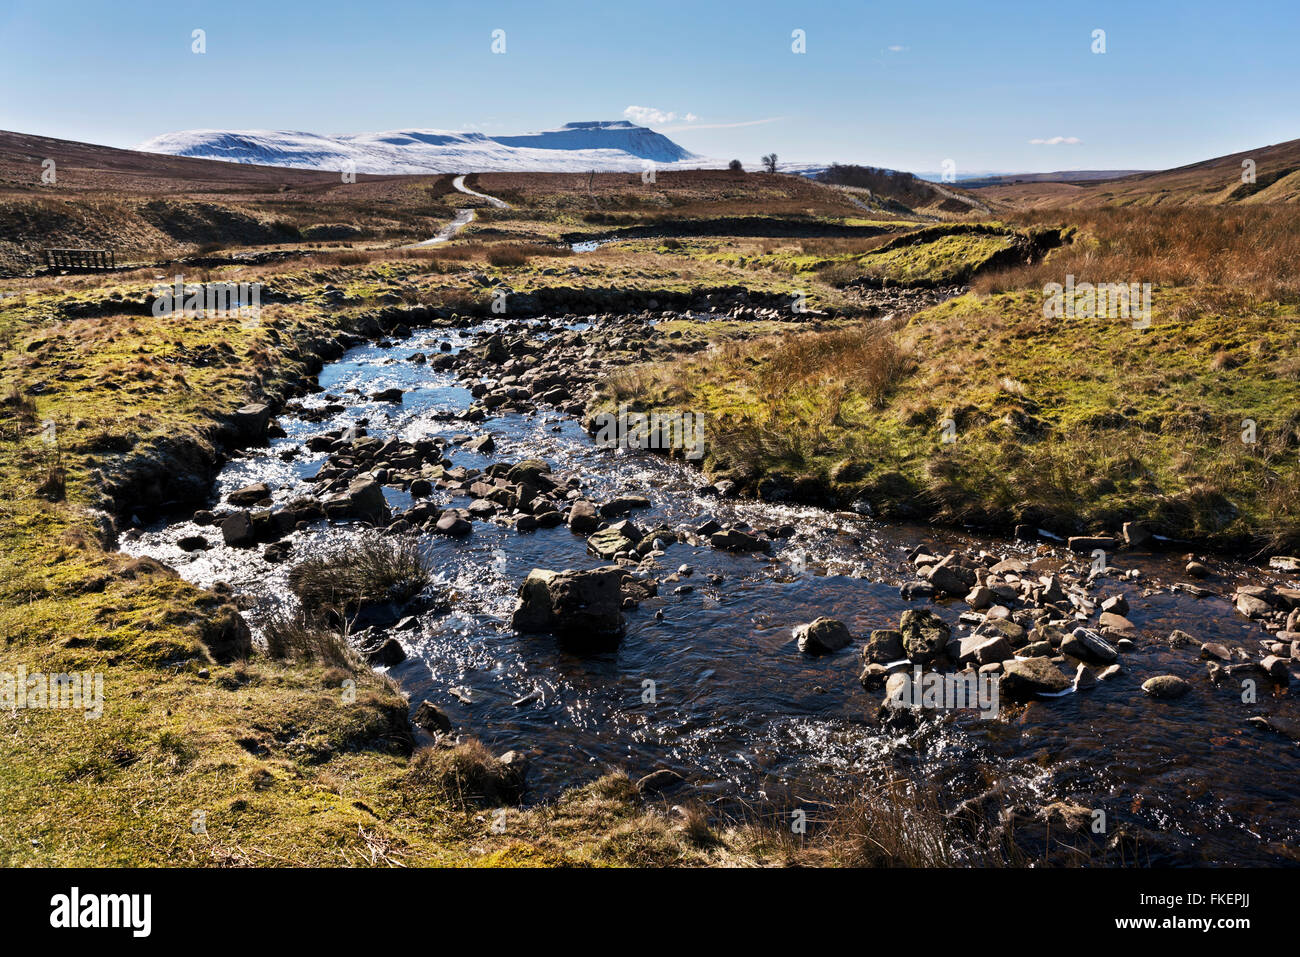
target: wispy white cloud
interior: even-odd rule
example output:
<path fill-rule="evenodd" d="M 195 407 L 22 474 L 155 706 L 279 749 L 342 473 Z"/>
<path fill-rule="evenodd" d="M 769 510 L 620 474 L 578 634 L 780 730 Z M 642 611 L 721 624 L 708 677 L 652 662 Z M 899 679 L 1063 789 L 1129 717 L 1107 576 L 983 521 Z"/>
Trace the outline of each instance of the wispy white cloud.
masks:
<path fill-rule="evenodd" d="M 753 126 L 771 123 L 784 119 L 784 117 L 773 117 L 743 121 L 719 123 L 702 123 L 696 114 L 688 112 L 680 114 L 674 111 L 666 111 L 651 107 L 637 106 L 628 106 L 623 112 L 623 116 L 628 120 L 639 125 L 652 126 L 662 133 L 680 132 L 691 130 L 726 129 Z"/>
<path fill-rule="evenodd" d="M 689 112 L 681 115 L 672 111 L 664 111 L 656 108 L 632 105 L 624 109 L 623 114 L 626 119 L 639 125 L 660 125 L 678 120 L 688 123 L 693 123 L 699 119 L 695 114 Z"/>
<path fill-rule="evenodd" d="M 687 130 L 726 129 L 752 126 L 765 124 L 780 121 L 785 117 L 772 117 L 761 119 L 728 123 L 717 123 L 707 124 L 693 123 L 689 125 L 682 125 L 660 128 L 659 132 L 665 133 L 672 132 L 679 132 Z"/>
<path fill-rule="evenodd" d="M 892 53 L 900 53 L 908 51 L 910 48 L 903 45 L 896 44 L 888 46 L 887 50 Z"/>
<path fill-rule="evenodd" d="M 1071 145 L 1082 143 L 1078 137 L 1055 136 L 1050 138 L 1036 138 L 1029 140 L 1029 143 L 1035 145 L 1060 145 L 1064 144 Z"/>

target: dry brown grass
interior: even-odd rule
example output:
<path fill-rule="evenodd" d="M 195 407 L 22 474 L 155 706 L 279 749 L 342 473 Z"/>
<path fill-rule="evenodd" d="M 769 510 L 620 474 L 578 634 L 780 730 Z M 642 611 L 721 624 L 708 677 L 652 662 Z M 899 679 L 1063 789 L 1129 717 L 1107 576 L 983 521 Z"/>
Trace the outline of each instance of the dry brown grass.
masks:
<path fill-rule="evenodd" d="M 1040 287 L 1073 274 L 1077 282 L 1145 282 L 1168 285 L 1221 288 L 1220 297 L 1291 300 L 1300 295 L 1300 217 L 1288 206 L 1236 206 L 1232 207 L 1110 208 L 1051 213 L 1018 213 L 1012 220 L 1025 226 L 1049 223 L 1066 216 L 1079 227 L 1080 238 L 1038 263 L 979 276 L 972 285 L 981 294 Z M 1206 303 L 1213 308 L 1218 299 Z"/>
<path fill-rule="evenodd" d="M 406 785 L 430 793 L 450 806 L 461 809 L 497 806 L 516 803 L 522 792 L 522 783 L 517 772 L 497 758 L 479 740 L 471 739 L 449 747 L 438 746 L 421 749 L 413 757 L 405 779 Z"/>
<path fill-rule="evenodd" d="M 840 191 L 800 176 L 737 173 L 725 170 L 676 170 L 659 172 L 655 184 L 643 183 L 640 173 L 482 173 L 467 179 L 471 187 L 506 200 L 516 208 L 511 211 L 492 211 L 494 221 L 525 217 L 543 210 L 546 214 L 581 215 L 590 225 L 614 225 L 676 222 L 682 219 L 749 215 L 807 217 L 828 216 L 833 217 L 860 216 L 864 211 L 852 205 Z"/>
<path fill-rule="evenodd" d="M 33 426 L 37 420 L 37 406 L 34 398 L 26 394 L 15 385 L 10 390 L 0 403 L 5 412 L 6 425 L 12 426 L 15 432 Z"/>
<path fill-rule="evenodd" d="M 312 253 L 308 259 L 295 261 L 285 266 L 285 271 L 301 269 L 305 265 L 334 266 L 354 266 L 393 261 L 421 261 L 433 263 L 483 261 L 493 266 L 514 268 L 526 265 L 530 259 L 548 257 L 559 258 L 571 255 L 570 247 L 537 243 L 500 243 L 492 244 L 474 241 L 464 241 L 425 247 L 406 247 L 391 249 L 366 249 L 328 250 Z"/>
<path fill-rule="evenodd" d="M 945 811 L 937 785 L 927 782 L 894 779 L 858 795 L 836 807 L 827 826 L 816 837 L 816 843 L 835 865 L 853 867 L 1028 867 L 1030 860 L 1005 827 L 995 834 L 969 831 L 962 818 L 951 816 Z"/>
<path fill-rule="evenodd" d="M 494 245 L 487 250 L 486 257 L 490 265 L 500 267 L 521 267 L 527 264 L 531 257 L 561 257 L 571 255 L 572 251 L 570 247 L 558 247 L 535 244 L 518 243 Z"/>
<path fill-rule="evenodd" d="M 415 543 L 370 536 L 339 550 L 307 559 L 290 569 L 288 583 L 307 614 L 313 616 L 332 610 L 348 614 L 367 604 L 386 601 L 405 602 L 418 595 L 432 580 L 432 568 Z"/>
<path fill-rule="evenodd" d="M 882 406 L 890 390 L 912 367 L 912 358 L 898 344 L 892 335 L 895 324 L 880 322 L 823 332 L 790 333 L 775 340 L 761 340 L 746 347 L 753 355 L 771 357 L 755 374 L 755 381 L 761 391 L 773 397 L 791 393 L 800 388 L 813 384 L 832 393 L 850 383 L 876 407 Z"/>
<path fill-rule="evenodd" d="M 316 661 L 353 671 L 363 666 L 358 655 L 349 645 L 345 636 L 301 612 L 292 615 L 280 612 L 271 616 L 262 624 L 262 632 L 270 658 L 300 661 Z"/>
<path fill-rule="evenodd" d="M 312 261 L 317 264 L 335 266 L 348 266 L 368 264 L 374 260 L 374 254 L 369 252 L 357 250 L 346 250 L 337 252 L 313 254 Z"/>

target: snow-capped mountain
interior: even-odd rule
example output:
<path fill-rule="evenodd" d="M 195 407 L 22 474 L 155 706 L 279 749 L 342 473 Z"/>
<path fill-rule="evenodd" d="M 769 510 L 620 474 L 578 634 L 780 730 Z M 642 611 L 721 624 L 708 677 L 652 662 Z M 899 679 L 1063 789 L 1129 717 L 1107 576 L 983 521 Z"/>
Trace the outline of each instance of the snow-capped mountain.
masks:
<path fill-rule="evenodd" d="M 569 123 L 557 130 L 494 137 L 483 133 L 417 129 L 330 136 L 301 132 L 254 130 L 194 130 L 165 134 L 137 146 L 141 151 L 263 165 L 376 174 L 455 173 L 502 171 L 636 171 L 644 169 L 647 160 L 658 166 L 706 167 L 726 165 L 691 154 L 666 136 L 624 121 Z"/>

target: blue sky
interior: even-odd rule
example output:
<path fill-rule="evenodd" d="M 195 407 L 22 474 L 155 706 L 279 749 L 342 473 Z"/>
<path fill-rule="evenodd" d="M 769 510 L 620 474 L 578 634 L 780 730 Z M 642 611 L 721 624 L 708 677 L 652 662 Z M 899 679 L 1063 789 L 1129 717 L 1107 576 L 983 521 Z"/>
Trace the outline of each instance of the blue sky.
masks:
<path fill-rule="evenodd" d="M 1058 3 L 1054 0 L 838 2 L 615 2 L 470 2 L 177 0 L 123 3 L 106 0 L 3 0 L 0 4 L 0 128 L 127 147 L 164 132 L 193 128 L 267 128 L 342 133 L 417 127 L 512 132 L 552 128 L 570 120 L 621 119 L 630 106 L 658 112 L 654 125 L 696 153 L 751 162 L 773 150 L 784 160 L 857 162 L 931 172 L 951 158 L 959 171 L 1162 168 L 1300 137 L 1300 0 Z M 194 29 L 206 30 L 207 53 L 190 52 Z M 1106 30 L 1106 53 L 1091 53 L 1094 29 Z M 791 33 L 805 30 L 807 53 L 793 54 Z M 506 54 L 490 52 L 495 29 L 505 30 Z"/>

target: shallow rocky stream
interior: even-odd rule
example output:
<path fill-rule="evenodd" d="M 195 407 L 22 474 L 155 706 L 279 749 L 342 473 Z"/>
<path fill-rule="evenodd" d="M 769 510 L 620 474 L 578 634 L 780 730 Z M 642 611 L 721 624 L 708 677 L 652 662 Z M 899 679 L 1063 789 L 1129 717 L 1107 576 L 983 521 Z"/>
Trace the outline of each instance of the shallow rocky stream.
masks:
<path fill-rule="evenodd" d="M 405 630 L 392 630 L 408 656 L 389 670 L 415 705 L 428 698 L 449 716 L 455 733 L 477 737 L 498 753 L 512 749 L 529 754 L 528 802 L 543 801 L 615 767 L 637 778 L 665 767 L 686 778 L 672 800 L 698 797 L 722 813 L 778 813 L 802 806 L 814 821 L 845 794 L 901 777 L 925 778 L 939 787 L 945 806 L 986 799 L 1035 811 L 1060 800 L 1106 811 L 1109 832 L 1143 836 L 1141 863 L 1257 863 L 1295 861 L 1300 828 L 1300 746 L 1287 736 L 1249 723 L 1251 716 L 1300 717 L 1284 687 L 1262 685 L 1257 703 L 1242 703 L 1239 687 L 1209 682 L 1199 643 L 1221 642 L 1258 660 L 1266 631 L 1233 608 L 1236 584 L 1296 584 L 1296 577 L 1215 559 L 1205 598 L 1170 588 L 1185 580 L 1183 550 L 1112 553 L 1112 572 L 1089 593 L 1095 601 L 1126 594 L 1136 647 L 1121 654 L 1122 673 L 1087 690 L 1003 707 L 994 721 L 966 711 L 903 725 L 877 718 L 884 692 L 859 682 L 861 641 L 874 629 L 895 628 L 907 608 L 928 607 L 950 623 L 955 638 L 970 633 L 962 600 L 903 599 L 899 586 L 918 577 L 909 557 L 920 543 L 937 556 L 952 550 L 1021 558 L 1046 575 L 1072 569 L 1084 580 L 1089 561 L 1052 541 L 1008 542 L 957 532 L 878 523 L 867 517 L 702 494 L 699 471 L 654 454 L 597 448 L 574 414 L 541 404 L 532 412 L 493 410 L 477 423 L 461 417 L 475 400 L 454 366 L 410 359 L 411 354 L 454 355 L 497 330 L 478 327 L 417 331 L 396 342 L 360 345 L 321 371 L 318 392 L 277 415 L 284 435 L 231 459 L 217 478 L 211 508 L 219 513 L 234 490 L 265 481 L 278 505 L 314 492 L 310 481 L 330 453 L 308 451 L 308 439 L 358 424 L 380 439 L 446 439 L 445 455 L 457 466 L 481 470 L 493 463 L 540 459 L 594 502 L 642 494 L 652 505 L 631 515 L 639 526 L 696 529 L 710 519 L 760 529 L 794 526 L 765 553 L 730 553 L 701 543 L 673 542 L 655 562 L 658 596 L 627 612 L 627 631 L 615 652 L 581 655 L 565 652 L 549 634 L 515 634 L 509 624 L 517 590 L 530 569 L 594 568 L 604 564 L 566 524 L 522 532 L 499 520 L 477 517 L 464 538 L 413 530 L 453 598 L 451 610 L 424 612 Z M 317 520 L 284 536 L 289 560 L 268 563 L 261 548 L 227 548 L 218 528 L 185 519 L 124 534 L 123 551 L 159 558 L 197 584 L 230 583 L 252 625 L 289 598 L 286 575 L 295 560 L 373 533 L 356 522 Z M 856 641 L 836 653 L 814 657 L 798 651 L 790 629 L 822 615 L 845 621 Z M 1176 701 L 1147 697 L 1140 684 L 1159 673 L 1183 676 L 1192 689 Z M 438 508 L 468 505 L 469 499 L 435 487 L 429 498 Z M 410 493 L 386 486 L 383 494 L 395 514 L 413 503 Z M 492 450 L 473 451 L 462 437 L 492 435 Z M 1191 647 L 1171 647 L 1166 638 L 1176 628 L 1194 637 Z M 399 403 L 368 399 L 386 389 L 403 390 Z"/>

